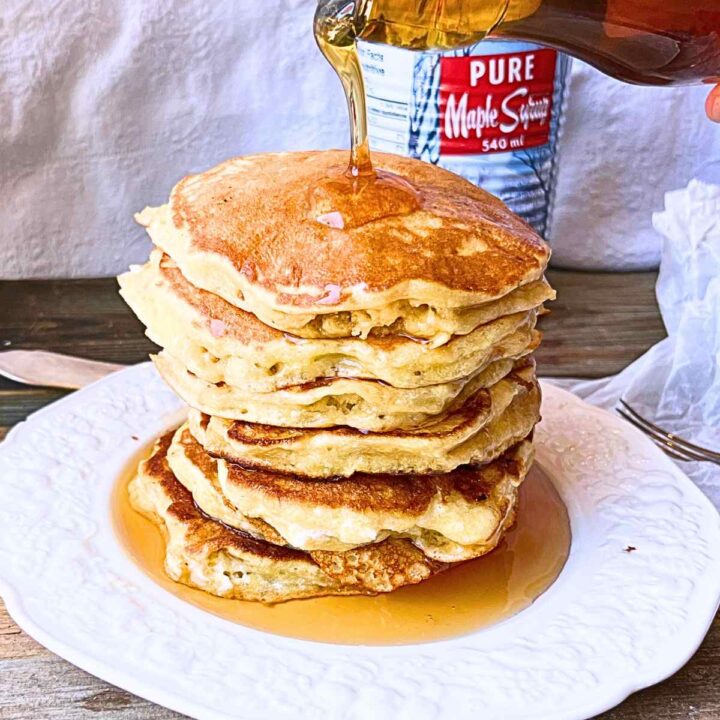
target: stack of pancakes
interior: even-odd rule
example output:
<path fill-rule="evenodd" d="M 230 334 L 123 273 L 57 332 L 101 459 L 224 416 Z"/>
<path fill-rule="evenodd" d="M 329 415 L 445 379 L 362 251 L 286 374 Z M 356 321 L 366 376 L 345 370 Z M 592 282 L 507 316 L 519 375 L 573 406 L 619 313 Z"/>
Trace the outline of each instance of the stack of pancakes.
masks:
<path fill-rule="evenodd" d="M 539 418 L 540 395 L 531 354 L 540 341 L 535 318 L 554 293 L 543 277 L 550 251 L 539 237 L 497 199 L 447 171 L 419 161 L 375 153 L 375 164 L 413 183 L 421 202 L 414 212 L 395 214 L 390 203 L 379 219 L 345 228 L 341 211 L 319 214 L 310 193 L 325 178 L 343 172 L 345 151 L 261 155 L 230 160 L 209 171 L 183 179 L 173 190 L 168 204 L 138 214 L 155 246 L 148 263 L 120 277 L 121 292 L 163 351 L 153 359 L 163 377 L 191 408 L 187 423 L 161 439 L 130 485 L 132 504 L 166 530 L 166 569 L 171 578 L 221 596 L 270 602 L 311 596 L 386 592 L 425 579 L 455 563 L 492 551 L 514 519 L 519 487 L 532 463 L 532 430 Z"/>

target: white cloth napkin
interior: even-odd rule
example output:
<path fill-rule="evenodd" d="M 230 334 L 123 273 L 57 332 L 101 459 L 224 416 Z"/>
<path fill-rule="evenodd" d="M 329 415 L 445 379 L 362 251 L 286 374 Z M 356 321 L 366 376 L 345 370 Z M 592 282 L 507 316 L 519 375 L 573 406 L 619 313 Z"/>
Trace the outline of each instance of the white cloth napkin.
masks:
<path fill-rule="evenodd" d="M 340 83 L 314 43 L 311 29 L 315 0 L 0 0 L 0 278 L 114 275 L 148 256 L 148 236 L 133 222 L 133 214 L 146 205 L 164 203 L 172 186 L 187 173 L 201 171 L 233 155 L 346 145 L 348 139 L 347 112 Z"/>
<path fill-rule="evenodd" d="M 616 376 L 595 381 L 551 380 L 593 404 L 610 409 L 614 407 L 621 396 L 643 416 L 663 428 L 701 446 L 720 452 L 720 186 L 694 179 L 685 189 L 666 193 L 664 211 L 653 214 L 653 225 L 663 237 L 661 262 L 656 294 L 668 336 Z M 706 493 L 720 510 L 720 467 L 709 463 L 681 462 L 680 466 Z"/>

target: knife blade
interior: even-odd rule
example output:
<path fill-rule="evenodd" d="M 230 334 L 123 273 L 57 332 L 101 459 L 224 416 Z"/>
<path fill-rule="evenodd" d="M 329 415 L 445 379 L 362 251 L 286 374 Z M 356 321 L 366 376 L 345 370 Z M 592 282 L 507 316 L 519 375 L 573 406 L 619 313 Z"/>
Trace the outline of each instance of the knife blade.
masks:
<path fill-rule="evenodd" d="M 95 361 L 73 356 L 51 352 L 34 350 L 12 350 L 0 352 L 0 375 L 17 382 L 30 385 L 75 389 L 80 388 L 125 367 L 124 365 Z"/>

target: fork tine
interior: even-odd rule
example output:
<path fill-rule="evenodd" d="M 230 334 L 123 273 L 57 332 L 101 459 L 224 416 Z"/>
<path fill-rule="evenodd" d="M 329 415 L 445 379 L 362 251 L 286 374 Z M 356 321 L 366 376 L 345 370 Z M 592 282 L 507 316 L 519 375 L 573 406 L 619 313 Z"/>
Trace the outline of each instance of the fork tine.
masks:
<path fill-rule="evenodd" d="M 634 417 L 627 413 L 622 409 L 618 408 L 617 411 L 624 419 L 650 437 L 653 442 L 668 454 L 672 453 L 680 459 L 688 461 L 692 460 L 699 461 L 709 461 L 709 459 L 697 453 L 691 451 L 675 444 L 665 436 L 649 428 Z"/>
<path fill-rule="evenodd" d="M 668 433 L 661 428 L 649 421 L 634 410 L 625 400 L 621 398 L 620 402 L 627 411 L 649 428 L 655 430 L 674 443 L 692 452 L 700 454 L 711 460 L 720 463 L 720 453 L 701 446 L 696 445 L 672 433 Z"/>
<path fill-rule="evenodd" d="M 622 409 L 616 410 L 624 419 L 650 437 L 651 440 L 665 451 L 671 451 L 677 456 L 684 460 L 707 461 L 711 461 L 710 459 L 698 453 L 692 451 L 676 444 L 665 435 L 650 428 L 635 417 L 627 413 Z"/>
<path fill-rule="evenodd" d="M 694 460 L 684 455 L 679 454 L 676 452 L 661 444 L 656 442 L 655 445 L 667 455 L 672 458 L 684 462 L 690 462 Z"/>
<path fill-rule="evenodd" d="M 663 450 L 677 458 L 687 461 L 707 461 L 717 463 L 713 458 L 679 444 L 662 431 L 651 424 L 643 421 L 643 418 L 636 413 L 630 414 L 620 407 L 616 410 L 623 418 L 650 437 Z"/>

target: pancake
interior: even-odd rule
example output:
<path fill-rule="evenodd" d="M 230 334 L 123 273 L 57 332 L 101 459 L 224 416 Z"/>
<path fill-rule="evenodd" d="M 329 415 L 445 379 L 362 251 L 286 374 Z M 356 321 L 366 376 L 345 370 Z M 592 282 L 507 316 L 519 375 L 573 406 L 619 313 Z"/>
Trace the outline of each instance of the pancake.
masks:
<path fill-rule="evenodd" d="M 379 381 L 343 378 L 323 380 L 266 393 L 251 393 L 242 388 L 222 383 L 216 384 L 208 383 L 185 369 L 181 363 L 164 351 L 152 359 L 163 378 L 190 406 L 208 415 L 284 427 L 328 427 L 343 425 L 366 431 L 384 432 L 400 428 L 414 427 L 460 406 L 479 389 L 493 385 L 512 370 L 514 359 L 497 360 L 471 378 L 419 388 L 398 389 Z M 540 340 L 536 340 L 533 345 L 525 349 L 520 355 L 528 354 Z"/>
<path fill-rule="evenodd" d="M 320 429 L 282 428 L 212 417 L 191 410 L 188 425 L 196 439 L 212 455 L 252 468 L 278 471 L 316 478 L 346 477 L 357 472 L 393 474 L 404 473 L 445 473 L 465 464 L 481 464 L 497 457 L 529 434 L 539 419 L 540 391 L 534 377 L 534 362 L 513 371 L 489 388 L 480 390 L 462 405 L 439 420 L 432 419 L 417 427 L 385 433 L 362 432 L 348 427 Z"/>
<path fill-rule="evenodd" d="M 417 583 L 444 569 L 448 566 L 428 559 L 407 540 L 391 540 L 347 553 L 320 552 L 311 554 L 287 547 L 277 546 L 232 528 L 203 514 L 195 504 L 189 491 L 176 479 L 167 462 L 167 453 L 173 434 L 169 433 L 159 440 L 150 458 L 142 463 L 129 488 L 131 502 L 134 508 L 147 516 L 163 530 L 166 541 L 165 570 L 173 580 L 225 598 L 277 602 L 293 599 L 329 595 L 372 594 L 391 591 L 403 585 Z"/>
<path fill-rule="evenodd" d="M 467 335 L 454 337 L 438 348 L 406 337 L 390 336 L 373 338 L 299 339 L 265 325 L 252 314 L 237 308 L 217 296 L 194 287 L 186 281 L 173 261 L 156 251 L 152 254 L 150 262 L 119 277 L 121 294 L 147 328 L 147 335 L 195 374 L 210 383 L 224 382 L 254 392 L 267 392 L 324 378 L 347 377 L 381 380 L 395 387 L 409 388 L 455 381 L 502 357 L 514 356 L 531 342 L 537 307 L 552 294 L 546 281 L 538 281 L 507 295 L 514 310 L 475 328 Z"/>
<path fill-rule="evenodd" d="M 368 336 L 374 329 L 429 338 L 459 334 L 464 312 L 503 297 L 518 288 L 542 279 L 550 250 L 530 226 L 511 212 L 500 200 L 452 173 L 420 160 L 380 153 L 372 155 L 376 168 L 399 174 L 416 187 L 421 206 L 404 215 L 395 214 L 354 227 L 329 227 L 321 217 L 332 208 L 319 208 L 309 196 L 328 175 L 339 175 L 346 169 L 347 151 L 267 154 L 231 159 L 203 173 L 184 178 L 173 188 L 168 205 L 146 209 L 135 217 L 147 229 L 153 242 L 173 258 L 190 282 L 259 317 L 265 324 L 304 337 Z"/>
<path fill-rule="evenodd" d="M 532 444 L 525 439 L 495 461 L 479 468 L 466 467 L 443 475 L 407 475 L 397 476 L 358 474 L 346 479 L 312 480 L 274 472 L 253 470 L 218 459 L 216 476 L 208 467 L 206 454 L 184 425 L 178 430 L 168 451 L 169 464 L 179 481 L 189 489 L 199 507 L 232 527 L 245 528 L 248 516 L 267 522 L 293 547 L 310 551 L 346 552 L 362 546 L 367 550 L 390 539 L 408 539 L 427 557 L 440 562 L 456 562 L 480 556 L 495 548 L 505 529 L 513 523 L 519 486 L 529 469 L 533 455 Z"/>

